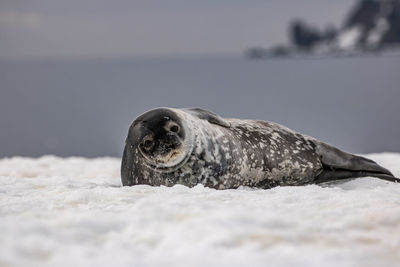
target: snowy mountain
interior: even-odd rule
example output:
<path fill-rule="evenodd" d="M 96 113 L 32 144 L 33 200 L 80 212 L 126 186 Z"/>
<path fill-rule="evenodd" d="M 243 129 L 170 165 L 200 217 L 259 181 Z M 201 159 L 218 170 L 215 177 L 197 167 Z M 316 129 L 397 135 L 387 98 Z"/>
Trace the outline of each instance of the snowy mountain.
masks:
<path fill-rule="evenodd" d="M 357 4 L 349 13 L 339 30 L 332 27 L 322 30 L 317 27 L 311 26 L 302 20 L 296 20 L 290 23 L 289 32 L 291 43 L 290 45 L 280 45 L 270 49 L 256 48 L 250 49 L 247 53 L 249 57 L 256 58 L 267 56 L 278 56 L 287 55 L 295 53 L 309 53 L 322 54 L 337 53 L 348 54 L 362 52 L 375 51 L 400 45 L 400 0 L 361 0 Z"/>

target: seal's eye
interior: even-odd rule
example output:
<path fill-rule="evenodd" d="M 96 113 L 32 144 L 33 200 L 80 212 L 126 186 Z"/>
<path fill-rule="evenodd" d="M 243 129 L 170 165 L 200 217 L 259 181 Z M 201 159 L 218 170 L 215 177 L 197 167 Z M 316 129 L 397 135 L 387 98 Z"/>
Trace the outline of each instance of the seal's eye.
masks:
<path fill-rule="evenodd" d="M 154 141 L 153 143 L 153 138 L 151 136 L 147 136 L 143 139 L 142 143 L 142 147 L 147 150 L 149 150 L 153 147 Z"/>
<path fill-rule="evenodd" d="M 172 121 L 168 121 L 164 127 L 164 128 L 167 133 L 168 134 L 175 133 L 179 133 L 181 129 L 180 128 L 180 127 L 176 122 Z"/>
<path fill-rule="evenodd" d="M 175 132 L 173 133 L 178 133 L 179 131 L 179 126 L 177 125 L 173 125 L 171 126 L 170 127 L 170 131 Z"/>
<path fill-rule="evenodd" d="M 151 147 L 152 143 L 152 141 L 150 140 L 146 140 L 144 143 L 144 147 L 148 148 Z"/>

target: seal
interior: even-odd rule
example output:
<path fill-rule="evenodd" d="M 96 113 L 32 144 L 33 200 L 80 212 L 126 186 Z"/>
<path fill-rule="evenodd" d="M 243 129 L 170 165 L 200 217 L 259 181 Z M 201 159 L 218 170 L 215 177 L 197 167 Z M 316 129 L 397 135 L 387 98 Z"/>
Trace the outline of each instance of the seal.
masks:
<path fill-rule="evenodd" d="M 233 119 L 225 119 L 212 112 L 197 108 L 176 109 L 172 108 L 157 108 L 140 115 L 130 126 L 124 149 L 121 168 L 121 179 L 124 186 L 143 184 L 155 186 L 171 186 L 178 184 L 192 187 L 198 184 L 217 189 L 229 189 L 247 186 L 267 189 L 277 186 L 300 185 L 312 184 L 344 179 L 371 176 L 394 182 L 400 182 L 400 178 L 395 178 L 391 172 L 369 159 L 347 153 L 311 137 L 296 132 L 276 123 L 266 121 Z"/>

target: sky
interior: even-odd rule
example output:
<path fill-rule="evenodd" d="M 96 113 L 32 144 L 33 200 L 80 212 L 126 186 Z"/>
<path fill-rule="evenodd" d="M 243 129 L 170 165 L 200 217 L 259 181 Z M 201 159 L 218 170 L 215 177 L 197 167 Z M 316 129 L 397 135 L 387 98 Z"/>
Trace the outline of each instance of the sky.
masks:
<path fill-rule="evenodd" d="M 351 0 L 267 0 L 248 0 L 244 1 L 234 0 L 168 0 L 70 0 L 66 1 L 56 0 L 0 0 L 0 59 L 43 58 L 91 58 L 157 56 L 163 56 L 187 54 L 238 53 L 251 46 L 269 46 L 287 41 L 287 23 L 294 18 L 304 18 L 307 22 L 324 27 L 331 24 L 339 27 L 344 17 L 355 2 Z"/>

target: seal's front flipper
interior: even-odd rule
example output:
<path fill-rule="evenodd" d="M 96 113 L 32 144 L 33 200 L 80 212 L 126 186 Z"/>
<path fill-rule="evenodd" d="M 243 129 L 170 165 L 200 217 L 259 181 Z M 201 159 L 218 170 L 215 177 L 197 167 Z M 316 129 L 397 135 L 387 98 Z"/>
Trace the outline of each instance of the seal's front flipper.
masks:
<path fill-rule="evenodd" d="M 319 156 L 323 166 L 323 170 L 316 178 L 315 182 L 319 183 L 336 180 L 370 176 L 393 182 L 400 182 L 399 178 L 394 177 L 392 173 L 375 162 L 369 159 L 344 152 L 336 148 L 321 142 L 317 144 L 316 151 Z"/>
<path fill-rule="evenodd" d="M 213 124 L 216 124 L 227 128 L 231 126 L 230 125 L 226 120 L 214 113 L 203 109 L 197 108 L 186 108 L 184 110 L 193 115 L 196 116 L 201 119 L 206 120 L 209 122 Z"/>

